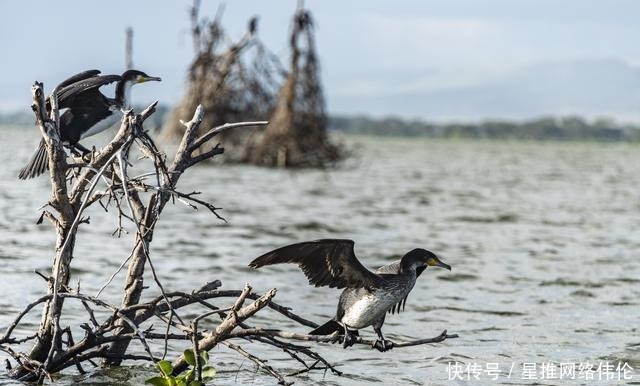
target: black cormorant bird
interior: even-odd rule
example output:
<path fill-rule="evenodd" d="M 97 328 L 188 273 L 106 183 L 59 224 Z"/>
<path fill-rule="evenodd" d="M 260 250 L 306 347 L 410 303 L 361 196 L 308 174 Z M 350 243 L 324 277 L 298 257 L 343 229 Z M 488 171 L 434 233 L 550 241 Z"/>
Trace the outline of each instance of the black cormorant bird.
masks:
<path fill-rule="evenodd" d="M 152 77 L 139 70 L 127 70 L 121 75 L 100 75 L 100 70 L 88 70 L 75 75 L 65 80 L 57 86 L 57 94 L 60 116 L 60 135 L 64 144 L 85 154 L 90 151 L 78 143 L 80 139 L 99 133 L 109 128 L 120 119 L 122 110 L 130 108 L 130 88 L 134 84 L 150 81 L 160 81 L 160 77 Z M 19 179 L 26 179 L 35 177 L 45 172 L 48 168 L 48 159 L 44 139 L 42 139 L 32 157 L 19 173 Z M 104 95 L 99 89 L 103 86 L 117 81 L 114 99 Z M 47 101 L 47 109 L 49 105 Z"/>
<path fill-rule="evenodd" d="M 343 239 L 325 239 L 288 245 L 267 253 L 253 260 L 248 266 L 255 268 L 280 263 L 297 263 L 308 279 L 310 284 L 340 288 L 345 288 L 340 297 L 335 318 L 309 333 L 313 335 L 329 335 L 336 331 L 345 330 L 344 348 L 352 345 L 359 329 L 372 325 L 379 338 L 376 348 L 385 352 L 389 346 L 382 333 L 381 329 L 387 312 L 398 312 L 403 309 L 408 295 L 415 283 L 418 276 L 429 266 L 437 266 L 451 270 L 450 266 L 444 263 L 432 252 L 418 248 L 407 253 L 399 260 L 384 266 L 373 272 L 364 267 L 357 259 L 354 252 L 354 241 Z"/>

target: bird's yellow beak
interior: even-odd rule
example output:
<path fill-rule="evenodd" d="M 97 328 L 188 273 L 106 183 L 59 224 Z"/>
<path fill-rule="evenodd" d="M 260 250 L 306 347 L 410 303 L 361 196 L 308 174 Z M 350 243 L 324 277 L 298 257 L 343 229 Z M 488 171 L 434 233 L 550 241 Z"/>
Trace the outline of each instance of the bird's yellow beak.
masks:
<path fill-rule="evenodd" d="M 428 259 L 426 264 L 429 266 L 435 266 L 447 269 L 451 271 L 451 266 L 441 261 L 436 257 L 432 257 Z"/>
<path fill-rule="evenodd" d="M 142 83 L 150 81 L 161 81 L 161 78 L 159 77 L 143 76 L 139 76 L 137 80 L 137 83 Z"/>

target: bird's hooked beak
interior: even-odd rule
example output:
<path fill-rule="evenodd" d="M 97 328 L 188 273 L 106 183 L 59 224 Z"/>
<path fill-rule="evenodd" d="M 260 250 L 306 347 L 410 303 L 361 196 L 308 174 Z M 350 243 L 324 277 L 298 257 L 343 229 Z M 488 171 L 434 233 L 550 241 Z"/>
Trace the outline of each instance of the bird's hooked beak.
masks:
<path fill-rule="evenodd" d="M 435 266 L 439 267 L 444 268 L 451 271 L 451 266 L 443 262 L 436 257 L 431 257 L 427 260 L 426 265 L 429 266 Z"/>
<path fill-rule="evenodd" d="M 161 77 L 145 76 L 140 75 L 136 80 L 136 83 L 142 83 L 150 81 L 161 81 Z"/>

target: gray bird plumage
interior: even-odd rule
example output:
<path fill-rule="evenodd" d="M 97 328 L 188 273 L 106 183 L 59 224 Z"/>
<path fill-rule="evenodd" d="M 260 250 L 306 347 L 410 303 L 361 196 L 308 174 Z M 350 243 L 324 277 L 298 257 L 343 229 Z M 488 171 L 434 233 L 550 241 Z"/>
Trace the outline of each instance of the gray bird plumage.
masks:
<path fill-rule="evenodd" d="M 394 313 L 403 308 L 408 295 L 413 288 L 417 278 L 428 266 L 438 266 L 451 269 L 448 265 L 440 261 L 436 255 L 424 249 L 415 249 L 404 255 L 402 259 L 379 268 L 373 272 L 364 267 L 355 256 L 353 240 L 325 239 L 294 244 L 282 247 L 258 257 L 249 264 L 253 268 L 282 263 L 294 263 L 299 265 L 311 284 L 318 286 L 326 286 L 344 289 L 339 300 L 335 317 L 310 333 L 316 335 L 325 335 L 344 330 L 345 334 L 344 348 L 351 345 L 358 329 L 372 325 L 379 338 L 381 351 L 387 350 L 387 345 L 381 330 L 387 312 Z"/>

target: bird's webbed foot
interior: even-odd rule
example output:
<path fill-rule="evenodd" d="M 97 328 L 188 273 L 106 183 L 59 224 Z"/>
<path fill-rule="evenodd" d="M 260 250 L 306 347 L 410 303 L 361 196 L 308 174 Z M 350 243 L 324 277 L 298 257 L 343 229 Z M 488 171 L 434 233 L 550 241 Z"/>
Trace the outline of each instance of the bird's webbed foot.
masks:
<path fill-rule="evenodd" d="M 354 345 L 356 342 L 356 334 L 349 332 L 351 331 L 346 330 L 345 333 L 343 345 L 343 348 L 347 348 Z"/>
<path fill-rule="evenodd" d="M 392 349 L 393 347 L 393 342 L 385 339 L 379 339 L 374 343 L 373 347 L 381 352 L 384 352 Z"/>
<path fill-rule="evenodd" d="M 384 320 L 383 318 L 382 320 L 378 325 L 374 325 L 374 330 L 378 336 L 378 340 L 373 344 L 372 348 L 375 348 L 381 352 L 384 352 L 389 350 L 393 348 L 393 342 L 390 341 L 385 339 L 383 334 L 381 330 L 381 326 Z"/>

